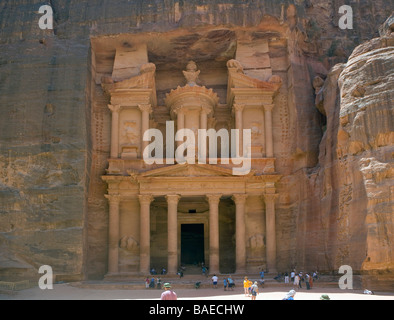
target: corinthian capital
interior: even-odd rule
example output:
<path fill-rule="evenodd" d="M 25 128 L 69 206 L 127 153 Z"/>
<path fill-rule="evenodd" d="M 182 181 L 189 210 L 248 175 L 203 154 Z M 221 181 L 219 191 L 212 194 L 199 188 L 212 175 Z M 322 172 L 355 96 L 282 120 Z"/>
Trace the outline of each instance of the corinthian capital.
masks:
<path fill-rule="evenodd" d="M 201 110 L 201 113 L 209 115 L 212 111 L 210 108 L 203 106 Z"/>
<path fill-rule="evenodd" d="M 119 204 L 121 200 L 121 196 L 118 194 L 114 194 L 112 195 L 105 195 L 105 198 L 107 198 L 110 204 Z"/>
<path fill-rule="evenodd" d="M 181 198 L 181 196 L 179 195 L 168 195 L 164 198 L 166 198 L 168 204 L 169 203 L 174 204 L 178 204 L 178 203 Z"/>
<path fill-rule="evenodd" d="M 243 104 L 234 104 L 233 109 L 235 112 L 243 112 L 243 111 L 245 107 L 245 105 Z"/>
<path fill-rule="evenodd" d="M 143 204 L 148 204 L 152 203 L 154 199 L 153 195 L 138 195 L 141 206 Z"/>
<path fill-rule="evenodd" d="M 279 194 L 271 193 L 265 193 L 264 195 L 263 193 L 263 197 L 265 201 L 266 202 L 271 203 L 276 202 L 274 201 L 278 198 Z"/>
<path fill-rule="evenodd" d="M 138 105 L 139 109 L 143 112 L 149 112 L 147 113 L 151 114 L 153 110 L 152 111 L 152 106 L 149 104 L 145 105 Z"/>
<path fill-rule="evenodd" d="M 265 112 L 269 112 L 272 111 L 275 106 L 274 104 L 269 104 L 271 105 L 264 105 L 264 108 Z"/>
<path fill-rule="evenodd" d="M 108 108 L 114 113 L 118 113 L 120 111 L 121 107 L 120 105 L 108 105 Z"/>
<path fill-rule="evenodd" d="M 237 205 L 240 204 L 245 204 L 246 200 L 248 196 L 247 194 L 234 194 L 232 198 L 232 199 Z"/>
<path fill-rule="evenodd" d="M 221 194 L 210 194 L 206 195 L 206 197 L 207 198 L 209 203 L 212 204 L 214 204 L 219 203 L 222 196 Z"/>

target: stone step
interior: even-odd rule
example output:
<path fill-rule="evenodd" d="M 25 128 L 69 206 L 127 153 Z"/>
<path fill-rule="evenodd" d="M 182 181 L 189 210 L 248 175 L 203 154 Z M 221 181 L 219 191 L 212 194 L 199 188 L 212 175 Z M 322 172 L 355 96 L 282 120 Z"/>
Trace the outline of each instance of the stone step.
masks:
<path fill-rule="evenodd" d="M 104 290 L 141 290 L 146 289 L 144 280 L 140 278 L 132 280 L 119 282 L 101 281 L 89 281 L 69 283 L 71 286 L 85 289 Z M 200 288 L 212 288 L 212 284 L 210 279 L 199 278 L 179 279 L 174 279 L 167 278 L 162 280 L 162 284 L 169 281 L 173 287 L 180 289 L 195 289 L 195 285 L 198 281 L 200 284 Z M 275 280 L 267 280 L 263 286 L 259 283 L 259 287 L 266 289 L 272 288 L 291 289 L 295 286 L 291 284 L 286 284 L 283 282 L 278 282 Z M 313 284 L 313 288 L 338 288 L 338 282 L 328 282 L 318 281 Z M 234 279 L 237 289 L 243 288 L 243 279 L 239 278 Z M 220 281 L 217 288 L 222 289 L 222 283 Z M 302 287 L 305 291 L 306 287 L 303 282 Z M 154 289 L 147 289 L 150 290 L 157 290 L 156 288 Z"/>

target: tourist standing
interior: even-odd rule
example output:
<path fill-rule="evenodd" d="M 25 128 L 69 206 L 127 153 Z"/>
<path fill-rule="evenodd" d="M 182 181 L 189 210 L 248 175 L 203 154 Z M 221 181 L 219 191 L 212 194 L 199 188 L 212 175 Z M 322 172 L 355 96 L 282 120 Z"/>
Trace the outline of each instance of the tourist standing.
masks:
<path fill-rule="evenodd" d="M 149 288 L 150 280 L 148 276 L 145 280 L 145 285 L 147 290 Z"/>
<path fill-rule="evenodd" d="M 217 288 L 218 278 L 216 275 L 216 273 L 212 278 L 212 283 L 214 288 L 216 289 Z"/>
<path fill-rule="evenodd" d="M 244 280 L 244 292 L 245 296 L 248 296 L 249 294 L 249 288 L 250 286 L 249 281 L 247 277 L 245 277 Z"/>
<path fill-rule="evenodd" d="M 285 272 L 284 276 L 285 284 L 289 284 L 289 276 L 287 272 Z"/>
<path fill-rule="evenodd" d="M 153 278 L 150 280 L 149 288 L 155 288 L 155 284 L 156 280 L 155 277 L 151 277 Z"/>
<path fill-rule="evenodd" d="M 294 284 L 295 278 L 295 272 L 294 269 L 291 273 L 291 282 L 293 282 Z"/>
<path fill-rule="evenodd" d="M 257 296 L 259 293 L 259 291 L 257 281 L 251 286 L 251 290 L 252 300 L 256 300 Z"/>
<path fill-rule="evenodd" d="M 297 286 L 298 287 L 300 282 L 300 278 L 298 274 L 297 273 L 294 277 L 294 283 L 293 281 L 294 286 Z"/>
<path fill-rule="evenodd" d="M 314 287 L 313 286 L 313 278 L 314 277 L 310 276 L 309 281 L 310 288 Z"/>
<path fill-rule="evenodd" d="M 230 275 L 229 278 L 227 280 L 228 284 L 228 288 L 231 289 L 232 292 L 234 289 L 235 284 L 232 278 L 231 277 Z"/>
<path fill-rule="evenodd" d="M 307 290 L 310 290 L 310 277 L 308 273 L 306 273 L 305 278 L 305 282 Z"/>
<path fill-rule="evenodd" d="M 228 285 L 227 280 L 225 277 L 223 280 L 224 287 L 224 291 L 227 291 L 227 287 Z"/>
<path fill-rule="evenodd" d="M 165 283 L 163 286 L 165 291 L 161 294 L 161 300 L 177 300 L 177 295 L 171 288 L 171 287 L 170 283 Z"/>

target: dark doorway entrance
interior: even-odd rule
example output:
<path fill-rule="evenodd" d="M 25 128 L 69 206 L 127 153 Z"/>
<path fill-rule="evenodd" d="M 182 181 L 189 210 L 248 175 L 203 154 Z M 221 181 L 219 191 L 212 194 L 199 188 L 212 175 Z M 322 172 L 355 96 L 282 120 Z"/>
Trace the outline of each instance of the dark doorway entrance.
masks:
<path fill-rule="evenodd" d="M 190 265 L 199 263 L 204 262 L 204 224 L 182 224 L 181 227 L 181 263 L 185 265 Z"/>

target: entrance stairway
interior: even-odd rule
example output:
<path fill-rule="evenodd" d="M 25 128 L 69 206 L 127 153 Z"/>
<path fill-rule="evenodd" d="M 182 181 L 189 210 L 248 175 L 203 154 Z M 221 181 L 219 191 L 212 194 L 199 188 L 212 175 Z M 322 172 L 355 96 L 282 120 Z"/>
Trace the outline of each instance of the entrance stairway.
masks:
<path fill-rule="evenodd" d="M 140 290 L 145 289 L 145 281 L 146 277 L 133 275 L 119 275 L 119 276 L 108 278 L 102 281 L 87 281 L 72 283 L 69 285 L 76 287 L 88 289 L 103 290 Z M 201 271 L 201 267 L 195 266 L 186 266 L 183 277 L 166 275 L 156 275 L 154 276 L 156 280 L 160 278 L 162 284 L 169 282 L 174 288 L 183 289 L 195 289 L 195 285 L 198 281 L 200 284 L 200 288 L 212 288 L 212 283 L 211 279 L 213 275 L 203 275 Z M 283 290 L 289 290 L 293 288 L 293 284 L 285 284 L 282 278 L 279 282 L 273 278 L 277 275 L 275 274 L 265 274 L 264 285 L 260 285 L 260 279 L 259 275 L 253 274 L 230 274 L 235 283 L 237 290 L 242 290 L 244 277 L 247 276 L 249 280 L 258 282 L 260 288 L 277 288 Z M 315 287 L 328 288 L 338 288 L 338 280 L 330 276 L 322 277 L 312 285 Z M 218 274 L 219 281 L 218 283 L 218 287 L 222 288 L 223 284 L 223 278 L 231 276 L 228 274 Z M 303 284 L 303 288 L 305 289 L 305 284 Z"/>

